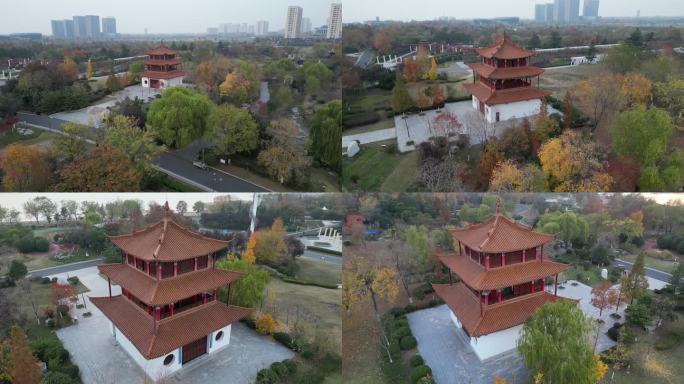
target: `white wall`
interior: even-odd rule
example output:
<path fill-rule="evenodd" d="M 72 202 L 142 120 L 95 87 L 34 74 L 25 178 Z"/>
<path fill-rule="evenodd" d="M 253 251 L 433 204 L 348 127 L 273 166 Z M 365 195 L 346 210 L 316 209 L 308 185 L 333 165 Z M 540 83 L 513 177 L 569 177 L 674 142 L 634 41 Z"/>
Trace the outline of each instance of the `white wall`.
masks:
<path fill-rule="evenodd" d="M 172 363 L 167 366 L 164 366 L 163 362 L 168 354 L 157 358 L 148 360 L 140 354 L 140 353 L 130 340 L 110 322 L 113 336 L 118 343 L 128 354 L 143 370 L 152 380 L 158 380 L 176 371 L 181 368 L 180 349 L 173 351 L 174 359 Z"/>
<path fill-rule="evenodd" d="M 479 359 L 482 360 L 489 358 L 512 349 L 516 348 L 516 343 L 523 325 L 522 324 L 505 330 L 478 337 L 469 337 L 471 347 Z M 456 315 L 450 310 L 450 316 L 452 321 L 459 329 L 462 328 L 462 324 Z"/>
<path fill-rule="evenodd" d="M 485 116 L 488 122 L 496 122 L 496 112 L 499 112 L 499 122 L 513 118 L 520 118 L 538 114 L 541 106 L 541 99 L 535 99 L 533 100 L 529 100 L 510 103 L 487 106 L 485 113 Z"/>
<path fill-rule="evenodd" d="M 483 360 L 499 354 L 516 348 L 516 343 L 523 326 L 522 324 L 505 330 L 478 337 L 471 337 L 470 342 L 472 348 L 480 360 Z"/>
<path fill-rule="evenodd" d="M 473 95 L 472 97 L 472 101 L 473 107 L 475 110 L 479 111 L 479 99 Z"/>
<path fill-rule="evenodd" d="M 206 352 L 211 353 L 226 346 L 230 344 L 231 328 L 231 324 L 225 327 L 210 333 L 210 343 Z M 220 341 L 215 340 L 215 336 L 219 331 L 223 331 L 224 334 Z"/>
<path fill-rule="evenodd" d="M 150 82 L 149 78 L 145 77 L 142 77 L 141 80 L 141 84 L 143 88 L 149 88 L 150 86 Z"/>

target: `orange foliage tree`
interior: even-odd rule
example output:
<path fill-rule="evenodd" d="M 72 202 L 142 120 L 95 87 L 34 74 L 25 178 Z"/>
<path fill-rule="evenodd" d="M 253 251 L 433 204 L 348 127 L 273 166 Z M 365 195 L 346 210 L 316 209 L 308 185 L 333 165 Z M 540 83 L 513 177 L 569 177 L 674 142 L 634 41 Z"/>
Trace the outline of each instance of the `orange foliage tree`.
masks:
<path fill-rule="evenodd" d="M 139 191 L 142 178 L 141 174 L 123 153 L 113 147 L 106 145 L 101 145 L 82 155 L 75 158 L 73 162 L 65 166 L 60 172 L 60 182 L 55 188 L 60 191 L 106 192 Z"/>
<path fill-rule="evenodd" d="M 410 59 L 403 60 L 403 73 L 404 79 L 408 82 L 414 82 L 420 80 L 420 68 L 418 64 L 414 60 Z"/>
<path fill-rule="evenodd" d="M 43 191 L 52 183 L 52 177 L 51 164 L 48 158 L 47 152 L 41 149 L 17 144 L 12 144 L 6 148 L 0 159 L 0 168 L 4 171 L 3 186 L 6 191 L 24 192 L 27 191 Z"/>
<path fill-rule="evenodd" d="M 595 307 L 600 310 L 599 317 L 601 316 L 604 308 L 612 306 L 616 304 L 618 299 L 618 292 L 612 288 L 612 284 L 608 281 L 603 281 L 602 283 L 592 289 L 591 294 L 592 292 L 591 304 Z"/>

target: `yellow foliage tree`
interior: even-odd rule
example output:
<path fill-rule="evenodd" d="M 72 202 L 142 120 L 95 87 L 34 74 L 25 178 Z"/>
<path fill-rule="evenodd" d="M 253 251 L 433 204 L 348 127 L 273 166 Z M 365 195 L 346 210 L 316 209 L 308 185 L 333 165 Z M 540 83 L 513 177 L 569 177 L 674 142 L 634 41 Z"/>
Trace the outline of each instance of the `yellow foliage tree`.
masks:
<path fill-rule="evenodd" d="M 541 173 L 535 166 L 518 167 L 511 159 L 499 162 L 493 170 L 489 186 L 489 191 L 506 192 L 533 192 L 538 190 L 541 183 L 535 183 Z"/>
<path fill-rule="evenodd" d="M 89 81 L 93 76 L 93 66 L 91 60 L 89 59 L 86 66 L 86 77 Z"/>
<path fill-rule="evenodd" d="M 607 371 L 608 367 L 601 359 L 600 356 L 595 354 L 593 358 L 594 358 L 594 378 L 596 382 L 598 382 L 603 378 Z"/>
<path fill-rule="evenodd" d="M 428 79 L 431 80 L 436 80 L 437 76 L 437 65 L 434 55 L 431 60 L 431 67 L 429 71 L 428 72 Z"/>
<path fill-rule="evenodd" d="M 79 70 L 78 66 L 73 59 L 69 56 L 64 56 L 64 63 L 60 64 L 58 67 L 60 71 L 72 81 L 76 80 L 78 78 Z"/>
<path fill-rule="evenodd" d="M 275 320 L 271 314 L 265 313 L 261 313 L 257 318 L 255 322 L 257 332 L 264 334 L 269 334 L 273 333 L 277 325 Z"/>
<path fill-rule="evenodd" d="M 493 381 L 493 384 L 506 384 L 508 383 L 506 379 L 502 378 L 499 374 L 496 374 Z"/>
<path fill-rule="evenodd" d="M 646 106 L 647 103 L 651 95 L 652 83 L 643 74 L 637 73 L 629 73 L 620 78 L 621 82 L 621 86 L 620 88 L 624 103 L 624 108 L 631 109 L 638 106 Z"/>
<path fill-rule="evenodd" d="M 242 255 L 242 260 L 249 264 L 255 264 L 256 258 L 254 251 L 257 243 L 257 236 L 255 232 L 252 232 L 248 240 L 246 248 Z"/>
<path fill-rule="evenodd" d="M 543 144 L 538 153 L 542 168 L 548 179 L 550 188 L 556 192 L 584 192 L 609 191 L 613 182 L 612 178 L 605 170 L 603 164 L 599 161 L 595 145 L 590 142 L 585 142 L 574 132 L 567 130 L 564 134 Z"/>

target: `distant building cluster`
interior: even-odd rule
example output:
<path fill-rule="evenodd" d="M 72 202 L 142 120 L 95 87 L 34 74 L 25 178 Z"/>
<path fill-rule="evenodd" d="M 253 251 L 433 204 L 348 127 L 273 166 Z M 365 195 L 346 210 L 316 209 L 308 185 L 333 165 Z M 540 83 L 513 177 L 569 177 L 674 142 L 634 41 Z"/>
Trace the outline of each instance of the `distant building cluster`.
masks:
<path fill-rule="evenodd" d="M 328 39 L 337 39 L 341 38 L 342 30 L 342 3 L 333 3 L 331 6 L 327 24 L 314 30 L 310 19 L 303 16 L 303 8 L 299 6 L 288 6 L 284 34 L 285 39 L 294 39 L 311 36 L 315 36 L 324 37 Z"/>
<path fill-rule="evenodd" d="M 96 15 L 87 15 L 83 16 L 75 16 L 71 19 L 57 20 L 51 20 L 52 34 L 53 38 L 66 39 L 95 39 L 108 36 L 112 36 L 117 34 L 116 21 L 115 17 L 104 17 L 100 23 L 100 17 Z"/>
<path fill-rule="evenodd" d="M 580 0 L 554 0 L 554 3 L 535 4 L 535 22 L 551 24 L 576 24 L 584 20 L 589 20 L 598 18 L 599 0 L 584 0 L 583 7 L 583 13 L 580 17 Z"/>

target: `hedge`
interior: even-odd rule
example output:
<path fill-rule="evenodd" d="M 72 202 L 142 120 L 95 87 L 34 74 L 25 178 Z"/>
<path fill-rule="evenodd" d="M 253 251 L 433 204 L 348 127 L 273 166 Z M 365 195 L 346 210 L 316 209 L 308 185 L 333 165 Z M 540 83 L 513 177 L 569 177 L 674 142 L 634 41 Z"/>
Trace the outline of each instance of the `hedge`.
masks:
<path fill-rule="evenodd" d="M 266 368 L 261 370 L 257 373 L 256 382 L 258 384 L 275 384 L 278 380 L 278 375 L 273 370 L 269 368 Z"/>
<path fill-rule="evenodd" d="M 422 357 L 419 354 L 413 355 L 410 360 L 410 364 L 412 367 L 416 367 L 424 364 L 424 361 Z"/>
<path fill-rule="evenodd" d="M 365 113 L 352 114 L 344 115 L 342 123 L 344 128 L 351 128 L 366 125 L 373 124 L 381 120 L 381 116 L 376 112 L 367 112 Z"/>
<path fill-rule="evenodd" d="M 431 374 L 432 372 L 430 367 L 426 365 L 422 365 L 415 367 L 411 374 L 411 379 L 413 383 L 416 383 L 421 379 L 426 376 Z"/>
<path fill-rule="evenodd" d="M 408 335 L 410 336 L 405 336 L 401 338 L 400 345 L 401 350 L 407 350 L 415 348 L 417 344 L 415 337 Z"/>

